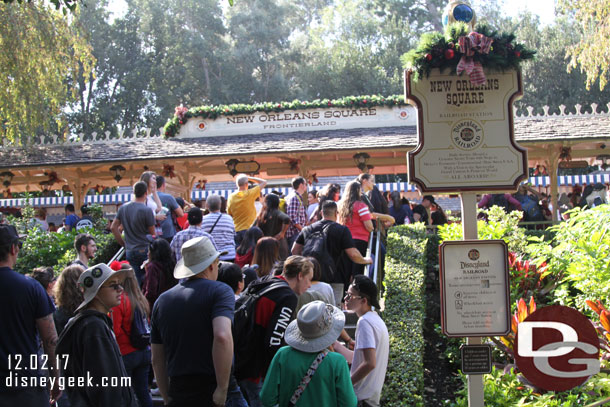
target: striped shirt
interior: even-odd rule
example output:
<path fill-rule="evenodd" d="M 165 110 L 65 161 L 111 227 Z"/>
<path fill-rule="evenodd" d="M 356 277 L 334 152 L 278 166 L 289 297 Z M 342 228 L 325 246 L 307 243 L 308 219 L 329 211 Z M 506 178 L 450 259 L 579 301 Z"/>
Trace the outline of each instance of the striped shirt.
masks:
<path fill-rule="evenodd" d="M 290 218 L 292 222 L 286 233 L 286 237 L 291 237 L 298 234 L 300 231 L 293 224 L 299 224 L 304 228 L 307 224 L 307 213 L 301 197 L 295 192 L 291 194 L 287 204 L 287 213 Z"/>
<path fill-rule="evenodd" d="M 351 221 L 346 221 L 345 224 L 351 232 L 353 239 L 363 240 L 368 242 L 369 238 L 369 233 L 364 226 L 363 222 L 372 219 L 368 206 L 364 202 L 360 201 L 356 201 L 353 206 L 353 210 L 352 217 Z"/>
<path fill-rule="evenodd" d="M 215 212 L 204 216 L 201 225 L 203 230 L 212 235 L 214 241 L 219 251 L 227 251 L 227 254 L 220 257 L 221 260 L 231 260 L 235 259 L 235 228 L 233 220 L 231 216 L 219 212 Z"/>
<path fill-rule="evenodd" d="M 181 258 L 181 249 L 184 243 L 194 238 L 204 236 L 208 237 L 214 245 L 217 250 L 216 244 L 212 236 L 201 228 L 201 226 L 189 226 L 188 228 L 177 233 L 174 237 L 170 245 L 171 249 L 177 263 Z"/>

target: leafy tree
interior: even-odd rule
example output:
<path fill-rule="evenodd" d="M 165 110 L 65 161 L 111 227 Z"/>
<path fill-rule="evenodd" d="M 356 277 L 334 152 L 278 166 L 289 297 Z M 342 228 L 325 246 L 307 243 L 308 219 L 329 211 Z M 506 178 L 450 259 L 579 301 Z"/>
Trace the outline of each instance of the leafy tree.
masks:
<path fill-rule="evenodd" d="M 428 31 L 443 31 L 442 20 L 442 13 L 448 1 L 442 0 L 375 0 L 370 7 L 374 10 L 375 14 L 381 17 L 393 16 L 409 24 L 411 29 L 415 32 L 420 33 Z"/>
<path fill-rule="evenodd" d="M 296 76 L 301 92 L 309 98 L 332 98 L 350 95 L 369 94 L 393 94 L 402 92 L 402 69 L 399 56 L 406 51 L 414 36 L 407 23 L 396 17 L 388 15 L 380 16 L 364 0 L 339 0 L 324 10 L 320 24 L 312 27 L 295 40 L 295 46 L 301 48 L 304 63 L 299 66 Z"/>
<path fill-rule="evenodd" d="M 145 77 L 149 84 L 147 95 L 150 102 L 149 114 L 146 122 L 147 126 L 158 128 L 174 113 L 174 108 L 181 103 L 192 106 L 204 103 L 223 103 L 222 90 L 226 84 L 224 73 L 227 68 L 225 64 L 228 45 L 224 36 L 226 31 L 223 24 L 222 11 L 218 2 L 211 0 L 161 0 L 157 1 L 133 0 L 128 3 L 138 20 L 138 34 L 142 41 L 141 47 L 151 65 L 150 73 Z"/>
<path fill-rule="evenodd" d="M 566 105 L 568 111 L 574 111 L 574 105 L 579 104 L 587 106 L 594 102 L 599 103 L 610 99 L 610 90 L 601 91 L 597 89 L 586 90 L 584 85 L 585 77 L 583 73 L 575 71 L 568 73 L 566 69 L 565 50 L 580 40 L 580 34 L 578 28 L 573 21 L 565 18 L 558 18 L 554 25 L 542 27 L 538 17 L 528 13 L 523 13 L 517 17 L 507 21 L 504 28 L 508 31 L 514 31 L 518 39 L 537 51 L 536 59 L 525 63 L 522 68 L 524 88 L 524 96 L 516 105 L 523 113 L 526 106 L 534 106 L 537 113 L 543 113 L 542 106 L 550 106 L 549 113 L 559 113 L 559 105 Z"/>
<path fill-rule="evenodd" d="M 68 11 L 75 12 L 76 10 L 78 0 L 49 0 L 55 7 L 56 10 L 61 10 L 65 16 L 68 12 Z M 23 4 L 24 2 L 31 3 L 33 0 L 3 0 L 3 2 L 7 4 L 15 2 L 19 4 Z"/>
<path fill-rule="evenodd" d="M 294 28 L 292 16 L 297 12 L 291 2 L 280 0 L 245 0 L 237 3 L 228 13 L 228 30 L 231 40 L 236 71 L 244 78 L 245 83 L 241 84 L 241 92 L 236 99 L 258 102 L 289 99 L 291 95 L 291 84 L 286 72 L 291 63 L 298 59 L 298 55 L 291 52 L 291 43 L 290 38 Z"/>
<path fill-rule="evenodd" d="M 602 91 L 610 78 L 610 54 L 608 50 L 608 38 L 610 38 L 610 3 L 606 0 L 559 0 L 558 9 L 565 14 L 572 15 L 581 28 L 583 34 L 579 42 L 569 47 L 566 55 L 570 58 L 569 71 L 580 65 L 580 71 L 586 73 L 586 86 L 588 90 L 599 77 L 599 87 Z"/>
<path fill-rule="evenodd" d="M 75 90 L 69 86 L 68 78 L 76 79 L 80 73 L 88 75 L 91 71 L 94 61 L 90 48 L 75 25 L 70 23 L 69 19 L 45 5 L 27 2 L 22 4 L 0 5 L 0 72 L 5 73 L 0 76 L 0 110 L 1 136 L 11 140 L 20 140 L 23 144 L 32 136 L 41 131 L 63 129 L 64 117 L 62 110 L 68 101 L 75 97 Z"/>
<path fill-rule="evenodd" d="M 71 119 L 72 129 L 87 135 L 94 131 L 99 133 L 107 130 L 114 132 L 117 124 L 124 128 L 134 128 L 146 122 L 152 102 L 147 98 L 148 94 L 151 60 L 143 51 L 142 41 L 137 33 L 138 17 L 130 10 L 126 15 L 111 22 L 107 7 L 109 3 L 104 0 L 82 8 L 76 20 L 86 34 L 98 63 L 92 73 L 86 77 L 81 76 L 75 85 L 78 93 L 78 98 L 72 109 Z"/>

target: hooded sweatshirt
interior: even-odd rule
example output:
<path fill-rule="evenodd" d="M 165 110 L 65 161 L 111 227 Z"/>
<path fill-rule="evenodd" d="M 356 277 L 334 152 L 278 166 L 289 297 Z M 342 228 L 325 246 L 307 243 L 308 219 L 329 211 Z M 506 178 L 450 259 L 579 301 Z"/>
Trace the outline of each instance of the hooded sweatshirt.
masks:
<path fill-rule="evenodd" d="M 108 316 L 98 311 L 89 309 L 78 312 L 68 323 L 60 336 L 56 351 L 59 358 L 63 376 L 66 378 L 66 390 L 72 407 L 109 407 L 124 406 L 129 407 L 137 405 L 112 328 L 112 321 Z M 74 380 L 74 384 L 70 386 L 70 380 Z"/>

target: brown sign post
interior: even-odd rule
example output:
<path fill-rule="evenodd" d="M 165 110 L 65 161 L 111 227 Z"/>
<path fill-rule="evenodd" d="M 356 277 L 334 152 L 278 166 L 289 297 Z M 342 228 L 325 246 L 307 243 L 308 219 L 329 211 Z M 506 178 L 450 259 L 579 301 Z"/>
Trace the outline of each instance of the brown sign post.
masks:
<path fill-rule="evenodd" d="M 414 72 L 405 71 L 405 99 L 417 108 L 418 147 L 407 154 L 409 181 L 417 185 L 422 192 L 461 192 L 464 240 L 471 240 L 473 247 L 478 236 L 477 230 L 476 191 L 498 191 L 515 190 L 520 182 L 527 178 L 528 170 L 526 150 L 517 145 L 514 139 L 513 104 L 523 93 L 520 71 L 513 69 L 498 71 L 484 70 L 484 80 L 477 86 L 466 76 L 460 76 L 453 72 L 444 73 L 438 68 L 432 68 L 428 75 L 420 75 L 419 81 L 413 81 Z M 484 406 L 483 378 L 481 374 L 468 374 L 468 398 L 470 407 Z M 468 335 L 468 328 L 463 333 L 467 338 L 467 345 L 481 345 L 480 333 Z M 498 321 L 507 320 L 510 309 L 505 304 L 500 311 L 506 315 Z M 443 304 L 447 303 L 447 298 L 443 298 Z M 465 246 L 469 242 L 460 242 Z"/>

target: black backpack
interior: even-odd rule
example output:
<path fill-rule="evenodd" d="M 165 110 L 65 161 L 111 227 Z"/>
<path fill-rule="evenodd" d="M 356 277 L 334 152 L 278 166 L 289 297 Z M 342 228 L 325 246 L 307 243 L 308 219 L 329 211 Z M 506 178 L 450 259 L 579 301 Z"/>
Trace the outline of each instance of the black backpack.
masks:
<path fill-rule="evenodd" d="M 309 230 L 306 230 L 304 236 L 304 245 L 302 255 L 308 257 L 313 257 L 320 263 L 322 274 L 320 281 L 328 283 L 333 283 L 336 269 L 335 263 L 328 250 L 327 239 L 329 227 L 334 223 L 329 221 L 327 224 L 315 224 L 309 227 Z"/>
<path fill-rule="evenodd" d="M 130 342 L 133 347 L 139 349 L 146 349 L 150 344 L 150 328 L 147 320 L 145 315 L 136 307 L 134 307 L 133 318 L 131 326 L 130 338 Z"/>
<path fill-rule="evenodd" d="M 285 281 L 278 281 L 265 286 L 264 285 L 252 283 L 242 294 L 236 301 L 233 327 L 234 349 L 234 357 L 235 355 L 234 367 L 235 377 L 239 380 L 251 377 L 256 377 L 260 372 L 261 367 L 257 365 L 258 354 L 264 351 L 263 344 L 264 337 L 257 337 L 255 330 L 255 316 L 256 306 L 258 299 L 268 292 L 281 287 L 289 287 Z"/>

